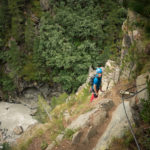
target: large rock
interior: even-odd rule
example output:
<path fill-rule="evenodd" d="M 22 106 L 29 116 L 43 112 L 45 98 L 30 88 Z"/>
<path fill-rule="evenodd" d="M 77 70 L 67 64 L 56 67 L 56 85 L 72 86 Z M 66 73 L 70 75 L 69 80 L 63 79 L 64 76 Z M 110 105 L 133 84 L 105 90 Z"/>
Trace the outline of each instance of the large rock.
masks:
<path fill-rule="evenodd" d="M 95 127 L 91 126 L 90 126 L 87 131 L 82 141 L 82 143 L 86 143 L 85 144 L 89 142 L 89 139 L 93 137 L 95 134 L 96 136 L 97 131 Z"/>
<path fill-rule="evenodd" d="M 64 134 L 59 134 L 56 138 L 56 142 L 59 143 L 63 140 Z"/>
<path fill-rule="evenodd" d="M 142 91 L 141 90 L 145 88 L 146 88 L 146 78 L 149 77 L 150 79 L 150 73 L 147 73 L 143 74 L 137 77 L 136 81 L 137 91 L 141 91 L 141 92 L 137 94 L 137 96 L 140 102 L 141 99 L 143 99 L 147 100 L 148 98 L 148 93 L 147 89 L 146 89 Z"/>
<path fill-rule="evenodd" d="M 73 135 L 72 140 L 72 144 L 75 145 L 73 144 L 78 144 L 83 133 L 81 132 L 83 131 L 78 131 Z"/>
<path fill-rule="evenodd" d="M 107 116 L 107 112 L 105 110 L 101 109 L 102 110 L 99 110 L 92 114 L 91 119 L 90 117 L 91 121 L 90 119 L 90 124 L 95 127 L 100 127 L 104 122 Z"/>
<path fill-rule="evenodd" d="M 81 115 L 68 126 L 67 129 L 75 129 L 84 128 L 90 125 L 88 124 L 90 123 L 89 120 L 90 116 L 95 113 L 98 109 L 96 108 L 94 109 L 93 110 Z"/>
<path fill-rule="evenodd" d="M 109 145 L 113 139 L 113 138 L 117 137 L 116 138 L 122 137 L 124 133 L 125 129 L 129 128 L 129 127 L 126 116 L 125 115 L 124 109 L 123 108 L 123 104 L 120 104 L 117 108 L 113 114 L 112 119 L 104 133 L 100 138 L 97 143 L 96 147 L 92 150 L 103 150 L 107 149 Z M 132 113 L 131 114 L 131 109 L 129 105 L 129 102 L 125 102 L 125 105 L 128 116 L 131 122 L 131 124 L 133 124 Z"/>
<path fill-rule="evenodd" d="M 120 71 L 119 66 L 116 64 L 117 63 L 111 60 L 108 60 L 105 65 L 105 68 L 103 70 L 102 85 L 102 89 L 103 91 L 110 90 L 111 90 L 114 85 L 119 81 L 120 75 Z"/>
<path fill-rule="evenodd" d="M 51 150 L 55 147 L 56 143 L 53 141 L 51 144 L 50 143 L 46 149 L 47 150 Z"/>
<path fill-rule="evenodd" d="M 13 134 L 19 135 L 23 133 L 23 129 L 22 126 L 16 126 L 13 131 L 15 133 Z"/>
<path fill-rule="evenodd" d="M 99 102 L 99 107 L 102 108 L 103 108 L 107 111 L 108 111 L 114 106 L 114 102 L 110 99 L 104 99 Z"/>

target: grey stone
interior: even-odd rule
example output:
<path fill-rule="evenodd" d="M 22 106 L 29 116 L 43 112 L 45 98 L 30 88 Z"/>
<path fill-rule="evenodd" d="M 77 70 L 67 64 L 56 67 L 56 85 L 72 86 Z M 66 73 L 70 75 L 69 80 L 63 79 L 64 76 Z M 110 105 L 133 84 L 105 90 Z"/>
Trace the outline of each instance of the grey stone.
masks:
<path fill-rule="evenodd" d="M 72 138 L 72 143 L 73 145 L 79 143 L 80 139 L 82 135 L 82 131 L 79 131 L 75 133 Z"/>
<path fill-rule="evenodd" d="M 74 129 L 83 128 L 87 126 L 89 126 L 89 120 L 90 116 L 96 112 L 97 110 L 97 108 L 94 109 L 86 113 L 81 115 L 69 125 L 66 129 Z"/>
<path fill-rule="evenodd" d="M 32 109 L 30 115 L 32 116 L 36 116 L 34 115 L 37 113 L 37 109 L 34 109 L 33 111 Z"/>
<path fill-rule="evenodd" d="M 13 134 L 19 135 L 23 133 L 23 129 L 22 126 L 18 126 L 16 127 L 15 127 L 13 131 L 15 133 Z"/>
<path fill-rule="evenodd" d="M 56 142 L 59 143 L 63 140 L 64 134 L 59 134 L 56 138 Z"/>
<path fill-rule="evenodd" d="M 49 144 L 47 148 L 45 149 L 48 150 L 52 150 L 56 144 L 54 141 L 50 144 Z"/>
<path fill-rule="evenodd" d="M 104 110 L 99 110 L 93 114 L 92 117 L 92 121 L 89 123 L 91 124 L 95 127 L 98 127 L 96 126 L 100 127 L 104 122 L 107 116 L 107 112 Z"/>
<path fill-rule="evenodd" d="M 66 122 L 68 123 L 71 116 L 70 115 L 68 111 L 69 110 L 66 110 L 63 115 Z"/>
<path fill-rule="evenodd" d="M 125 115 L 124 109 L 123 108 L 123 104 L 120 104 L 114 112 L 111 120 L 107 128 L 103 134 L 98 141 L 95 148 L 92 149 L 95 150 L 103 150 L 107 149 L 109 145 L 114 138 L 121 138 L 123 136 L 124 132 L 128 127 L 129 129 L 129 127 L 126 116 Z M 125 102 L 125 106 L 129 119 L 131 122 L 132 125 L 134 123 L 133 120 L 130 105 L 129 107 L 129 102 Z"/>
<path fill-rule="evenodd" d="M 95 127 L 91 126 L 88 130 L 87 133 L 87 137 L 88 139 L 94 136 L 97 132 Z"/>
<path fill-rule="evenodd" d="M 122 42 L 122 46 L 126 48 L 129 48 L 131 45 L 131 40 L 129 35 L 127 34 L 125 34 Z"/>
<path fill-rule="evenodd" d="M 142 91 L 141 90 L 145 88 L 146 88 L 146 81 L 147 75 L 150 79 L 150 73 L 147 73 L 143 74 L 137 77 L 136 81 L 137 91 L 141 91 L 141 92 L 137 94 L 137 96 L 140 102 L 142 98 L 143 99 L 147 100 L 148 98 L 148 93 L 147 89 L 146 89 Z"/>
<path fill-rule="evenodd" d="M 114 106 L 114 102 L 110 99 L 104 99 L 99 102 L 99 107 L 103 108 L 107 111 L 108 111 Z"/>

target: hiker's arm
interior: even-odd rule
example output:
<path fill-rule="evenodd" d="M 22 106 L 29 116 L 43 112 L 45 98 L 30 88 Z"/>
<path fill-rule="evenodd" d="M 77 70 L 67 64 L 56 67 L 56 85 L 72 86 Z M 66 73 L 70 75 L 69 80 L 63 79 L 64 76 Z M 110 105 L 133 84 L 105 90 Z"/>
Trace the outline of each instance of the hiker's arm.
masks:
<path fill-rule="evenodd" d="M 101 92 L 105 92 L 102 90 L 102 85 L 100 85 L 100 88 L 99 88 Z"/>
<path fill-rule="evenodd" d="M 96 88 L 96 84 L 94 84 L 94 90 L 96 95 L 98 95 L 97 89 Z"/>

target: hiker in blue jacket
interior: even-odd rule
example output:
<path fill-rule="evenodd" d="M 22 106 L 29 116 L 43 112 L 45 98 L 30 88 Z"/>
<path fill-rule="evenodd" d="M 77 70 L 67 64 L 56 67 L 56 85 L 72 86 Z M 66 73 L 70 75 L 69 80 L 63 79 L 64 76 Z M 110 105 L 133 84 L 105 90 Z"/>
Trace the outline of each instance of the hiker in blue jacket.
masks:
<path fill-rule="evenodd" d="M 100 89 L 103 93 L 101 84 L 102 80 L 102 69 L 101 68 L 97 68 L 96 71 L 96 75 L 93 80 L 92 89 L 92 95 L 90 101 L 91 103 L 93 100 L 93 99 L 98 97 L 98 92 Z"/>

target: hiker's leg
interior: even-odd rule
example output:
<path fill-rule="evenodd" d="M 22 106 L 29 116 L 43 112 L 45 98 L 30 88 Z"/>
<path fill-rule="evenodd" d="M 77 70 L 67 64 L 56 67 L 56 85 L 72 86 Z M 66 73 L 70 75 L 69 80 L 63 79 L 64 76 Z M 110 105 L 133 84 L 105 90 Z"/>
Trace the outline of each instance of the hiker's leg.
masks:
<path fill-rule="evenodd" d="M 90 100 L 90 102 L 92 102 L 94 98 L 94 94 L 93 92 Z"/>

